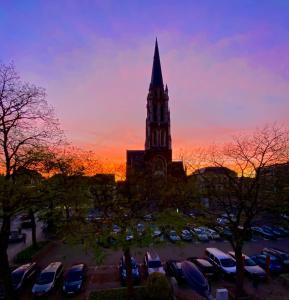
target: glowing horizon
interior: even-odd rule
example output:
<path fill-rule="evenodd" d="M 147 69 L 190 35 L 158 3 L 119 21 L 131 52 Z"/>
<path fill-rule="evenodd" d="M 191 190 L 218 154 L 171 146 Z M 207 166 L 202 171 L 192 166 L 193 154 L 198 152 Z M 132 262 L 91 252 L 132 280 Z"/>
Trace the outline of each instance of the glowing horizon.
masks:
<path fill-rule="evenodd" d="M 11 2 L 4 0 L 0 8 L 0 35 L 5 42 L 0 47 L 0 60 L 5 63 L 13 60 L 22 79 L 46 88 L 48 101 L 53 105 L 69 140 L 76 146 L 95 151 L 102 159 L 118 163 L 125 162 L 126 149 L 144 149 L 146 100 L 151 73 L 155 37 L 158 37 L 164 82 L 168 84 L 169 91 L 172 129 L 173 154 L 176 159 L 180 151 L 217 142 L 224 142 L 235 132 L 251 130 L 258 126 L 277 121 L 288 125 L 289 112 L 289 4 L 282 1 L 263 1 L 262 5 L 247 0 L 192 3 L 186 0 L 180 5 L 173 1 L 147 1 L 138 3 L 134 1 L 84 1 L 80 3 L 75 1 L 53 1 L 41 2 L 32 0 Z"/>

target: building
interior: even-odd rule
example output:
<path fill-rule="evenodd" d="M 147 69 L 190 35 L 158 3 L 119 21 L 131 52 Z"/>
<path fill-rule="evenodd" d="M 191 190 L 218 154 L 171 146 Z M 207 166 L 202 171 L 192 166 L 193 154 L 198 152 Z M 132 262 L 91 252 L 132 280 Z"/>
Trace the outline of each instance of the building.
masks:
<path fill-rule="evenodd" d="M 166 178 L 170 176 L 181 178 L 185 178 L 186 176 L 182 161 L 172 161 L 172 154 L 171 123 L 170 117 L 168 87 L 164 86 L 159 52 L 157 40 L 156 39 L 154 54 L 152 72 L 147 101 L 146 109 L 147 109 L 146 125 L 145 150 L 127 150 L 126 175 L 127 181 L 130 182 L 134 181 L 139 178 L 144 178 L 144 176 L 151 178 Z"/>

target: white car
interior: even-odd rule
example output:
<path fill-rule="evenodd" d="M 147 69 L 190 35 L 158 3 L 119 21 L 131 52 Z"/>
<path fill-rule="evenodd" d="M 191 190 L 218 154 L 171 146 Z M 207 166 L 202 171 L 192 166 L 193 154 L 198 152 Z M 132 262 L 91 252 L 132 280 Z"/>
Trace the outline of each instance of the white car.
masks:
<path fill-rule="evenodd" d="M 194 228 L 192 233 L 194 234 L 199 241 L 207 241 L 209 240 L 208 236 L 206 232 L 200 228 L 196 227 L 198 228 Z"/>
<path fill-rule="evenodd" d="M 48 265 L 39 275 L 32 289 L 32 294 L 36 296 L 42 296 L 50 292 L 55 286 L 58 281 L 59 281 L 63 274 L 63 266 L 61 262 L 53 262 Z"/>
<path fill-rule="evenodd" d="M 144 264 L 147 274 L 149 275 L 156 272 L 160 273 L 165 274 L 165 271 L 160 259 L 159 255 L 155 252 L 153 251 L 149 251 L 145 253 Z"/>
<path fill-rule="evenodd" d="M 117 225 L 115 223 L 112 227 L 112 232 L 115 234 L 119 234 L 121 232 L 121 228 Z"/>
<path fill-rule="evenodd" d="M 187 241 L 191 241 L 192 239 L 192 235 L 189 230 L 185 229 L 183 231 L 182 229 L 181 236 L 182 240 Z"/>
<path fill-rule="evenodd" d="M 221 238 L 219 234 L 219 233 L 214 230 L 210 228 L 207 228 L 206 232 L 209 238 L 213 240 L 217 240 Z"/>
<path fill-rule="evenodd" d="M 127 230 L 126 239 L 126 241 L 129 241 L 133 240 L 134 236 L 131 230 Z"/>

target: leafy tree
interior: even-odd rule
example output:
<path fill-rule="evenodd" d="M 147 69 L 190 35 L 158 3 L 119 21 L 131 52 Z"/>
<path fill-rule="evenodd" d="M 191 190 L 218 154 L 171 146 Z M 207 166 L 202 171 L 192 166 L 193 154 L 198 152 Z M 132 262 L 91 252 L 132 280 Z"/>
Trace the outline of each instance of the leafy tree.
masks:
<path fill-rule="evenodd" d="M 0 64 L 0 163 L 3 170 L 6 183 L 2 186 L 1 209 L 3 222 L 1 227 L 0 236 L 0 279 L 4 284 L 7 299 L 14 299 L 14 294 L 11 279 L 7 251 L 11 217 L 22 208 L 23 198 L 19 196 L 16 186 L 14 173 L 21 167 L 28 167 L 35 166 L 39 157 L 35 157 L 34 153 L 41 149 L 52 145 L 61 135 L 58 126 L 58 122 L 54 115 L 53 109 L 50 107 L 45 99 L 45 91 L 41 88 L 21 81 L 12 64 L 8 65 Z"/>
<path fill-rule="evenodd" d="M 243 246 L 247 239 L 252 223 L 259 217 L 268 212 L 272 212 L 272 207 L 277 206 L 282 207 L 284 203 L 280 194 L 274 187 L 274 182 L 264 175 L 264 170 L 273 165 L 288 162 L 289 138 L 288 129 L 274 126 L 267 126 L 249 134 L 235 137 L 232 142 L 221 147 L 213 147 L 208 153 L 203 153 L 201 164 L 205 167 L 212 166 L 218 171 L 214 174 L 210 175 L 201 168 L 195 171 L 193 177 L 201 179 L 198 186 L 201 187 L 200 194 L 208 198 L 210 205 L 209 209 L 202 207 L 209 218 L 209 223 L 214 215 L 213 222 L 219 214 L 224 214 L 228 224 L 227 224 L 232 234 L 228 239 L 235 253 L 237 268 L 237 272 L 236 289 L 237 293 L 241 293 L 243 289 L 243 261 L 242 254 Z M 196 165 L 196 160 L 192 160 L 194 165 Z"/>

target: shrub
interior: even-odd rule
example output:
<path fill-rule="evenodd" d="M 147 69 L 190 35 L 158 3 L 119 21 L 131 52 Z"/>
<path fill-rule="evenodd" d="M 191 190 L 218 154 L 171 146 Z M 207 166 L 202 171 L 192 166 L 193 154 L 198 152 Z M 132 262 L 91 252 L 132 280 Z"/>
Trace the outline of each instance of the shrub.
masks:
<path fill-rule="evenodd" d="M 172 290 L 172 289 L 169 282 L 167 278 L 164 274 L 158 273 L 153 273 L 148 277 L 147 282 L 148 299 L 153 300 L 168 300 L 173 299 Z"/>
<path fill-rule="evenodd" d="M 109 289 L 94 291 L 90 293 L 89 300 L 127 300 L 127 288 L 112 288 L 114 289 Z M 133 300 L 147 300 L 146 293 L 146 288 L 143 286 L 136 286 L 138 287 L 134 287 L 134 296 Z"/>

